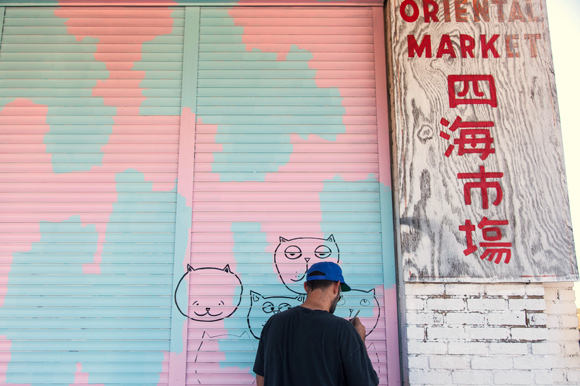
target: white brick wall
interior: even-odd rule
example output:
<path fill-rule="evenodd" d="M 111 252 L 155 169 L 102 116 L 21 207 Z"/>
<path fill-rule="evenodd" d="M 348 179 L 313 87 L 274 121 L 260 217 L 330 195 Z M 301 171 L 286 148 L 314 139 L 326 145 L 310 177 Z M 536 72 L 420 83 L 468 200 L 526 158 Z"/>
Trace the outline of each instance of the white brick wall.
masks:
<path fill-rule="evenodd" d="M 405 310 L 403 338 L 404 366 L 404 384 L 410 386 L 449 385 L 580 385 L 580 359 L 576 311 L 572 283 L 544 284 L 420 284 L 406 283 L 404 288 Z"/>

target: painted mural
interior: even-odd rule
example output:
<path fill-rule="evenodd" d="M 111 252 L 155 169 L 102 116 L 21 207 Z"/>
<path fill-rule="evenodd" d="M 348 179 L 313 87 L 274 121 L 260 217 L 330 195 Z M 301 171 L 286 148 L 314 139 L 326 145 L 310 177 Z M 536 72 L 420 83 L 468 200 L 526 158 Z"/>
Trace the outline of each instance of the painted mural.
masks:
<path fill-rule="evenodd" d="M 388 383 L 388 357 L 395 358 L 399 352 L 388 350 L 386 336 L 397 330 L 384 319 L 397 310 L 384 308 L 394 296 L 395 273 L 390 230 L 390 186 L 379 172 L 374 46 L 376 29 L 372 9 L 202 8 L 192 12 L 183 8 L 7 8 L 0 50 L 0 172 L 5 183 L 0 184 L 3 280 L 0 289 L 0 383 L 17 385 L 138 383 L 142 385 L 215 384 L 252 384 L 256 381 L 251 370 L 261 328 L 270 316 L 304 302 L 304 272 L 317 261 L 339 262 L 352 289 L 341 301 L 336 315 L 349 318 L 358 313 L 367 328 L 368 351 L 383 385 Z M 195 56 L 196 70 L 181 66 Z"/>

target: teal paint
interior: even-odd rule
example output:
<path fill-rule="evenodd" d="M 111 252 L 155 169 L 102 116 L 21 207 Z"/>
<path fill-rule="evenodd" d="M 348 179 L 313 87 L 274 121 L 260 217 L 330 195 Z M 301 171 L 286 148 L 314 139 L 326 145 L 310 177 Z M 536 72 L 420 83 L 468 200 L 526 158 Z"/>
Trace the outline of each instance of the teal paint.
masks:
<path fill-rule="evenodd" d="M 157 385 L 162 370 L 163 352 L 169 350 L 173 240 L 174 227 L 167 227 L 165 210 L 175 210 L 176 192 L 153 192 L 153 183 L 145 181 L 143 174 L 130 169 L 116 175 L 118 200 L 114 205 L 107 228 L 102 253 L 101 274 L 83 275 L 83 264 L 92 263 L 97 249 L 98 235 L 93 224 L 82 225 L 80 216 L 74 216 L 63 222 L 40 222 L 41 240 L 32 244 L 30 252 L 14 253 L 4 306 L 0 308 L 0 317 L 4 320 L 0 333 L 12 341 L 11 360 L 8 364 L 7 382 L 37 385 L 49 383 L 73 384 L 78 361 L 82 363 L 82 372 L 89 373 L 90 383 L 137 383 L 145 385 Z M 46 368 L 46 353 L 41 350 L 51 351 L 50 370 Z M 130 181 L 140 184 L 137 192 Z M 67 238 L 73 242 L 62 243 Z"/>
<path fill-rule="evenodd" d="M 2 47 L 3 37 L 3 28 L 5 21 L 4 22 L 5 16 L 5 7 L 0 7 L 0 51 Z"/>
<path fill-rule="evenodd" d="M 200 54 L 198 114 L 204 124 L 217 124 L 216 144 L 222 144 L 222 152 L 213 152 L 212 172 L 219 173 L 220 181 L 264 181 L 267 173 L 274 173 L 289 162 L 293 147 L 290 134 L 295 133 L 304 139 L 314 133 L 330 141 L 336 141 L 336 134 L 344 133 L 343 116 L 345 112 L 339 90 L 335 88 L 319 89 L 316 84 L 316 70 L 311 69 L 307 62 L 313 58 L 312 53 L 292 45 L 284 60 L 277 60 L 277 53 L 263 52 L 257 49 L 247 52 L 243 39 L 244 27 L 235 26 L 226 9 L 202 9 L 202 19 L 200 30 L 200 41 L 207 44 L 200 44 Z M 248 129 L 267 136 L 247 136 Z M 211 43 L 219 43 L 219 52 L 212 52 L 217 46 Z M 289 130 L 285 129 L 286 125 L 295 125 Z"/>
<path fill-rule="evenodd" d="M 381 184 L 380 196 L 381 208 L 381 227 L 383 255 L 383 264 L 385 288 L 394 288 L 396 285 L 396 273 L 395 256 L 394 225 L 393 210 L 392 191 L 390 186 L 385 186 Z"/>
<path fill-rule="evenodd" d="M 186 11 L 182 8 L 173 10 L 171 17 L 173 21 L 173 27 L 171 33 L 157 36 L 153 39 L 142 44 L 142 57 L 140 61 L 135 63 L 132 70 L 139 71 L 145 71 L 145 77 L 140 83 L 142 90 L 142 95 L 146 97 L 139 109 L 140 115 L 158 115 L 171 116 L 180 115 L 181 111 L 182 73 L 184 54 L 184 48 L 187 43 L 183 35 L 189 32 L 183 28 L 186 22 L 185 17 Z M 156 89 L 150 89 L 151 81 L 159 78 L 179 80 L 171 86 L 167 85 L 166 94 L 173 92 L 175 95 L 156 95 Z M 156 58 L 160 53 L 164 53 L 162 58 Z M 172 96 L 176 98 L 166 98 Z"/>
<path fill-rule="evenodd" d="M 248 310 L 250 306 L 250 291 L 254 290 L 266 296 L 278 295 L 281 289 L 291 294 L 278 280 L 273 263 L 272 253 L 265 253 L 268 247 L 267 234 L 261 231 L 261 224 L 257 222 L 235 222 L 231 224 L 234 242 L 233 252 L 237 265 L 234 271 L 240 278 L 244 286 L 242 300 L 238 310 Z M 226 359 L 220 362 L 220 367 L 234 367 L 247 368 L 247 364 L 243 366 L 236 366 L 236 362 L 250 362 L 254 360 L 253 354 L 256 350 L 258 341 L 250 334 L 248 325 L 245 319 L 246 315 L 238 315 L 234 318 L 228 318 L 224 320 L 224 326 L 228 331 L 230 335 L 234 334 L 239 335 L 246 333 L 243 343 L 249 352 L 241 355 L 233 351 L 245 350 L 241 347 L 233 347 L 230 341 L 226 339 L 218 341 L 220 351 L 225 353 Z M 255 250 L 262 252 L 250 265 L 244 248 L 250 242 Z M 264 264 L 269 270 L 270 275 L 255 275 L 255 264 Z M 263 281 L 265 277 L 277 279 L 275 283 Z M 266 286 L 264 284 L 276 284 Z M 251 369 L 247 372 L 251 373 Z"/>

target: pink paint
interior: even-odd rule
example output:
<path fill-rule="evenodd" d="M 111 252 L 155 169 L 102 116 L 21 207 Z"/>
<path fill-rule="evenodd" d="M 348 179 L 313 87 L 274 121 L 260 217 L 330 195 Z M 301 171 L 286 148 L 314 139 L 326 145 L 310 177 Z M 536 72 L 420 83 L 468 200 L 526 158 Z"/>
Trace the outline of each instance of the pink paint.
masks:
<path fill-rule="evenodd" d="M 89 381 L 89 374 L 87 373 L 83 373 L 82 370 L 82 365 L 80 362 L 76 363 L 76 370 L 75 374 L 74 383 L 73 384 L 69 384 L 70 386 L 79 385 L 87 385 L 100 386 L 104 386 L 104 384 L 90 384 Z"/>

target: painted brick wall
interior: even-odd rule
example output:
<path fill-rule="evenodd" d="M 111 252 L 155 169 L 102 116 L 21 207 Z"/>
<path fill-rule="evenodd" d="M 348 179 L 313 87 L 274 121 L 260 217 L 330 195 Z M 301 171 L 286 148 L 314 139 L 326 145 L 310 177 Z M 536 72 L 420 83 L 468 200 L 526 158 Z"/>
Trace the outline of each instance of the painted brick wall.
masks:
<path fill-rule="evenodd" d="M 403 297 L 406 311 L 402 326 L 404 380 L 406 385 L 415 386 L 430 385 L 580 385 L 580 357 L 578 351 L 578 334 L 572 283 L 541 284 L 405 284 Z"/>

